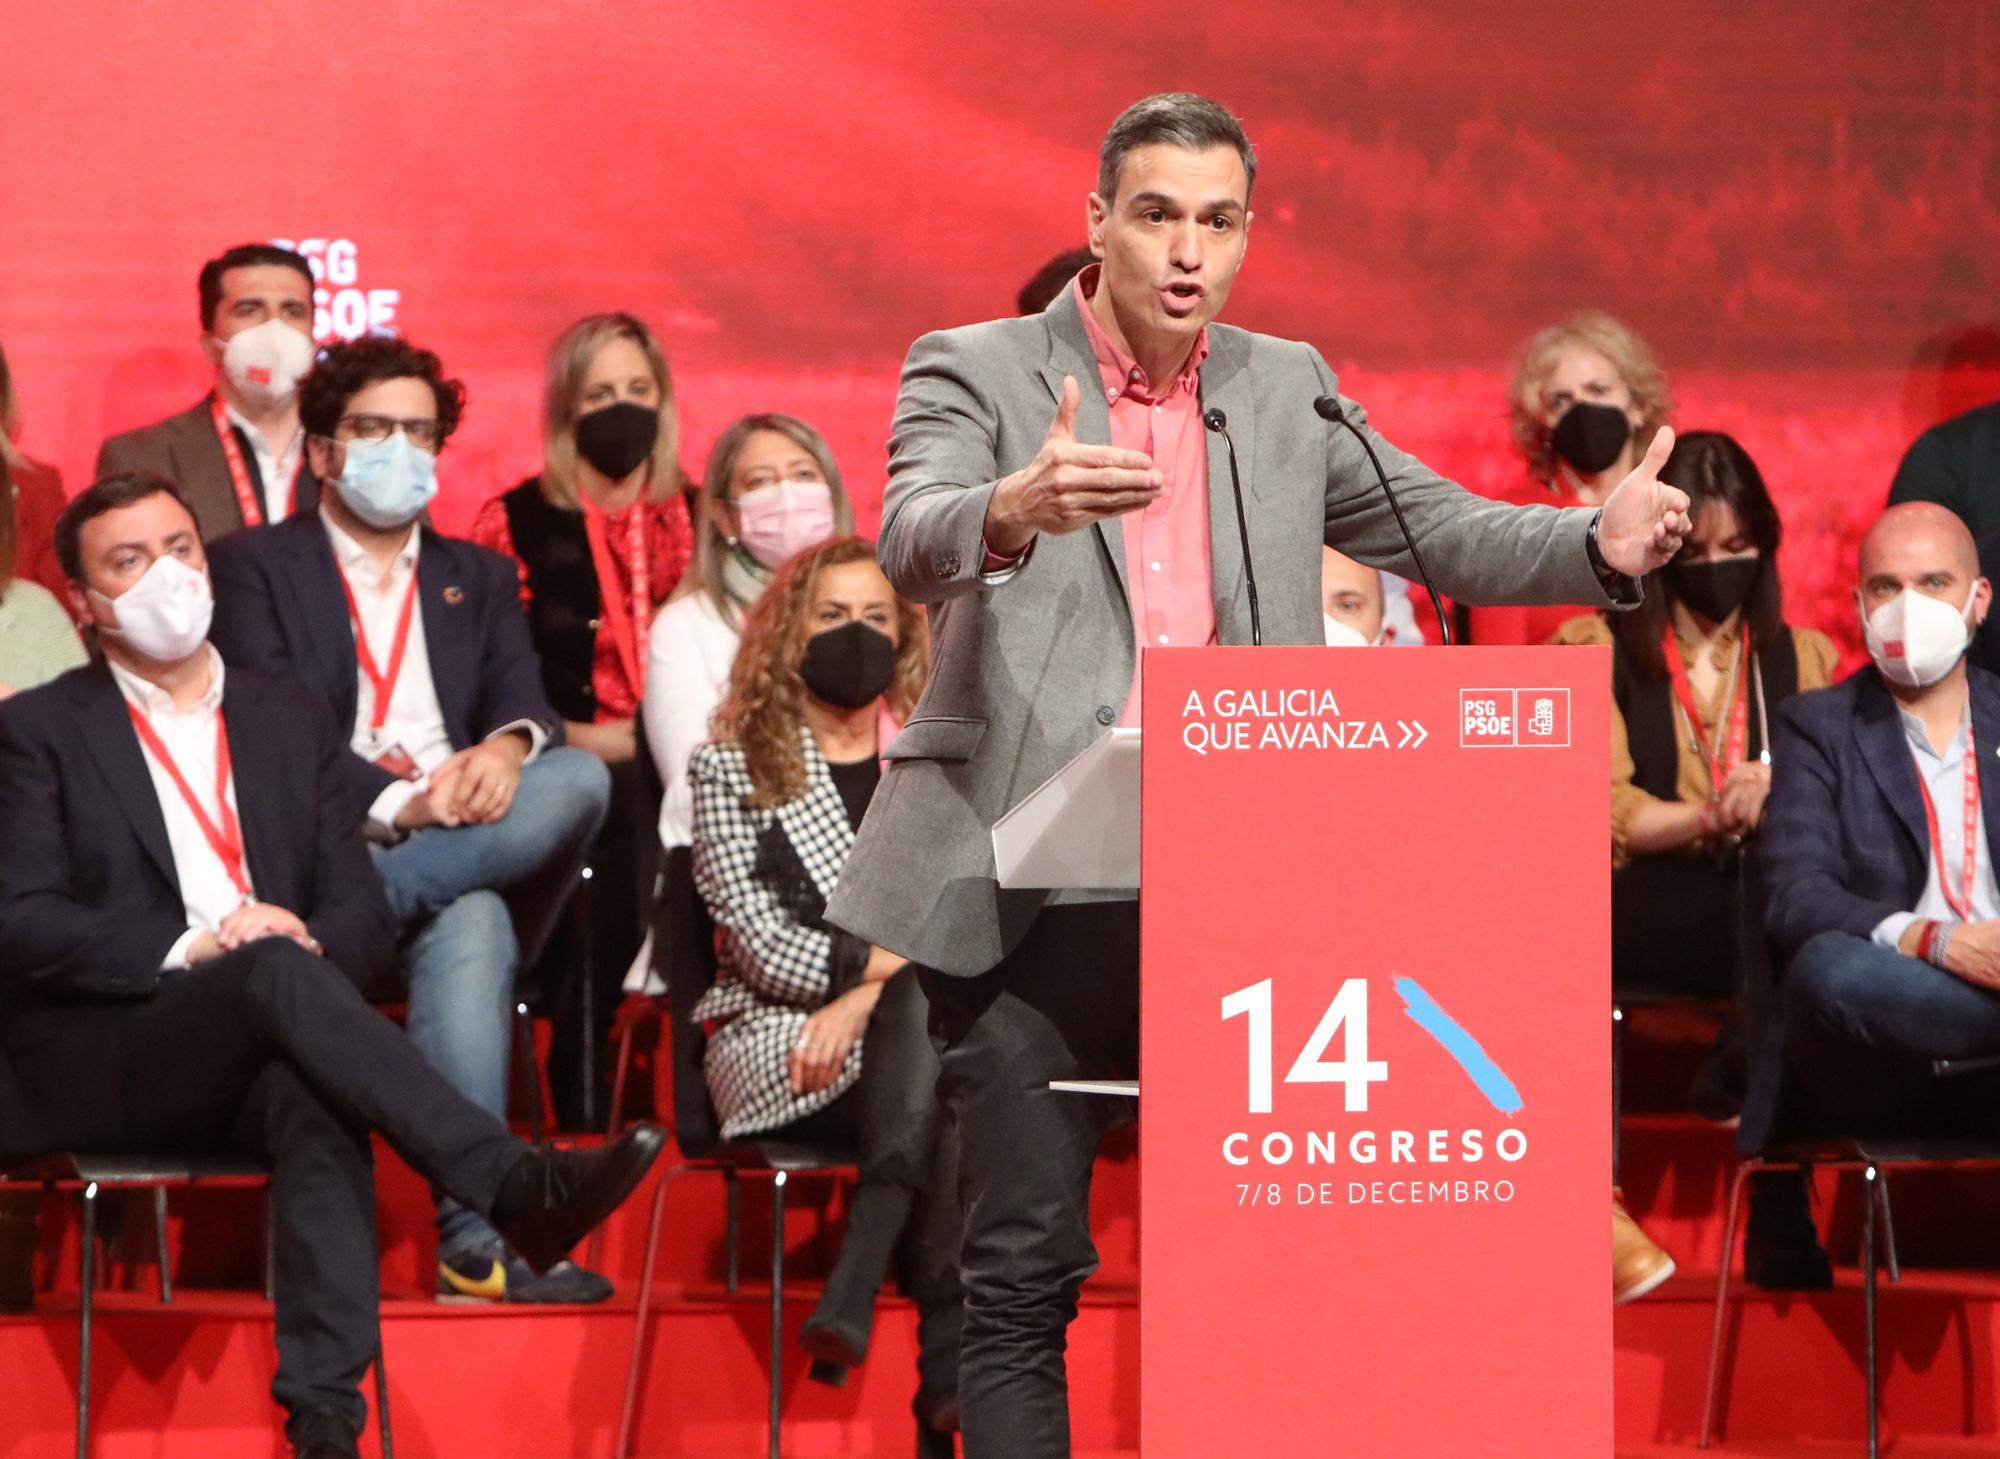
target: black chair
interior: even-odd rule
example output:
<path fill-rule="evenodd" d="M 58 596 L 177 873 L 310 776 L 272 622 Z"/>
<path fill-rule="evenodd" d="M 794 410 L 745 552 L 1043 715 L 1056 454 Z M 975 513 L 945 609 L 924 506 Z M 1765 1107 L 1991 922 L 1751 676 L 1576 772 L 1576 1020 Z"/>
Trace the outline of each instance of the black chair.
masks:
<path fill-rule="evenodd" d="M 100 1194 L 109 1190 L 150 1190 L 160 1298 L 164 1305 L 173 1301 L 166 1223 L 168 1189 L 178 1187 L 268 1189 L 269 1173 L 248 1157 L 225 1155 L 105 1155 L 61 1153 L 0 1173 L 0 1187 L 76 1191 L 80 1204 L 80 1320 L 75 1439 L 75 1459 L 88 1459 L 99 1205 Z M 375 1364 L 376 1406 L 383 1459 L 393 1459 L 393 1444 L 385 1364 L 379 1344 Z M 266 1201 L 264 1296 L 270 1301 L 275 1281 L 275 1246 Z"/>
<path fill-rule="evenodd" d="M 762 1140 L 724 1141 L 703 1072 L 706 1033 L 691 1013 L 717 976 L 714 928 L 694 884 L 690 848 L 672 848 L 664 857 L 655 922 L 654 960 L 667 982 L 668 995 L 658 1013 L 667 1020 L 668 1035 L 663 1041 L 671 1063 L 676 1143 L 682 1158 L 661 1177 L 651 1206 L 628 1373 L 613 1459 L 628 1459 L 634 1438 L 657 1256 L 667 1192 L 675 1178 L 694 1171 L 720 1174 L 725 1186 L 727 1292 L 737 1296 L 740 1199 L 739 1178 L 768 1176 L 772 1183 L 768 1457 L 780 1459 L 785 1207 L 789 1181 L 798 1176 L 837 1176 L 856 1168 L 859 1154 L 851 1148 Z M 620 1086 L 629 1056 L 630 1029 L 620 1051 Z"/>

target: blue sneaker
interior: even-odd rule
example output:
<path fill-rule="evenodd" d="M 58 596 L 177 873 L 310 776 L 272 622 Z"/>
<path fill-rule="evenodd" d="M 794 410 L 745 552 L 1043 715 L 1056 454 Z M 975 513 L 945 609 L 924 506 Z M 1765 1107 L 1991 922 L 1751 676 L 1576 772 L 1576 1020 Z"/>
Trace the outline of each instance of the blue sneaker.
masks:
<path fill-rule="evenodd" d="M 527 1263 L 495 1236 L 482 1243 L 439 1255 L 436 1294 L 440 1301 L 524 1304 L 600 1304 L 613 1294 L 613 1284 L 605 1277 L 565 1260 L 538 1276 Z"/>

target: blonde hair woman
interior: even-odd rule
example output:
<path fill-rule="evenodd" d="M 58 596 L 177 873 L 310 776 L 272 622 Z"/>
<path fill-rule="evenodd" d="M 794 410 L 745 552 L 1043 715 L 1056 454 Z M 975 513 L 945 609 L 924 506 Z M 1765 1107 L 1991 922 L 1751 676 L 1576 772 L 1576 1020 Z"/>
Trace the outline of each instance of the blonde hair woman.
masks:
<path fill-rule="evenodd" d="M 1652 350 L 1634 330 L 1604 311 L 1584 311 L 1537 332 L 1520 349 L 1507 392 L 1510 434 L 1526 469 L 1526 479 L 1501 498 L 1510 502 L 1596 507 L 1637 464 L 1658 430 L 1671 422 L 1673 403 L 1665 376 Z M 1471 608 L 1469 639 L 1478 644 L 1542 644 L 1570 618 L 1589 610 L 1580 604 L 1559 606 Z"/>
<path fill-rule="evenodd" d="M 778 412 L 744 416 L 725 431 L 712 449 L 700 494 L 694 564 L 676 596 L 656 618 L 650 639 L 644 712 L 647 742 L 665 790 L 658 825 L 664 847 L 687 846 L 692 836 L 692 798 L 686 772 L 694 748 L 708 738 L 709 719 L 721 701 L 746 612 L 781 565 L 799 551 L 852 529 L 852 511 L 836 461 L 822 435 L 802 420 Z"/>
<path fill-rule="evenodd" d="M 678 458 L 678 419 L 669 365 L 654 333 L 636 316 L 620 312 L 585 317 L 560 334 L 548 354 L 542 413 L 543 461 L 540 472 L 484 505 L 473 524 L 472 540 L 515 561 L 528 627 L 549 701 L 565 721 L 567 743 L 594 753 L 612 768 L 614 808 L 592 853 L 591 965 L 597 984 L 595 1043 L 608 1036 L 618 983 L 641 944 L 641 909 L 653 890 L 652 791 L 637 752 L 637 718 L 645 687 L 647 641 L 655 614 L 684 576 L 692 554 L 692 531 Z M 582 1019 L 579 975 L 570 977 L 559 996 L 550 1073 L 562 1119 L 573 1126 L 584 1110 L 573 1025 Z"/>

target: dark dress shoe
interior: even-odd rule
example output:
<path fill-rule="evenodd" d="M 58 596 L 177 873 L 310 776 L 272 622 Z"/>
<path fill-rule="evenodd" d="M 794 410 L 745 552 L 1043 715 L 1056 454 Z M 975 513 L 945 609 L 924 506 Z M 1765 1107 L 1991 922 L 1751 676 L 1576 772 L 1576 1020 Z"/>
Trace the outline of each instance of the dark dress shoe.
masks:
<path fill-rule="evenodd" d="M 843 1369 L 860 1365 L 866 1359 L 870 1337 L 866 1330 L 857 1331 L 837 1319 L 816 1311 L 802 1326 L 801 1341 L 804 1348 L 815 1361 L 815 1366 L 824 1365 Z"/>
<path fill-rule="evenodd" d="M 334 1411 L 326 1409 L 309 1409 L 296 1414 L 287 1425 L 288 1438 L 292 1444 L 294 1459 L 359 1459 L 358 1436 L 346 1420 Z"/>
<path fill-rule="evenodd" d="M 530 1149 L 506 1176 L 492 1206 L 493 1223 L 508 1245 L 539 1275 L 561 1262 L 578 1242 L 616 1209 L 642 1180 L 666 1146 L 666 1136 L 658 1125 L 640 1124 L 604 1146 L 589 1151 L 537 1146 Z"/>

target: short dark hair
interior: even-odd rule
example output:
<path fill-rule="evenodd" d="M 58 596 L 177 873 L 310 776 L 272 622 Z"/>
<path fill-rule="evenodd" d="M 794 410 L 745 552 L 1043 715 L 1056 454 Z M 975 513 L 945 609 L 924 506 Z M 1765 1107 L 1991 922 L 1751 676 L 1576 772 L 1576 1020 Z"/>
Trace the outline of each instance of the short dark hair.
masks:
<path fill-rule="evenodd" d="M 54 543 L 58 561 L 67 580 L 81 583 L 85 577 L 81 556 L 81 537 L 84 526 L 91 520 L 156 495 L 165 494 L 188 511 L 191 520 L 194 515 L 180 489 L 168 478 L 150 470 L 131 470 L 102 477 L 69 502 L 58 517 L 54 531 Z"/>
<path fill-rule="evenodd" d="M 370 385 L 391 379 L 414 378 L 429 384 L 436 401 L 440 449 L 459 424 L 467 398 L 462 382 L 444 377 L 440 357 L 394 336 L 370 336 L 327 346 L 299 387 L 299 410 L 303 427 L 312 435 L 332 439 L 352 397 Z"/>
<path fill-rule="evenodd" d="M 1078 247 L 1059 254 L 1044 264 L 1019 291 L 1016 302 L 1018 315 L 1026 316 L 1041 313 L 1081 269 L 1097 260 L 1089 247 Z"/>
<path fill-rule="evenodd" d="M 1190 92 L 1171 92 L 1152 95 L 1127 107 L 1112 124 L 1101 147 L 1097 193 L 1108 204 L 1114 200 L 1122 164 L 1129 153 L 1138 147 L 1163 143 L 1199 152 L 1217 146 L 1231 146 L 1238 152 L 1246 173 L 1246 206 L 1258 170 L 1255 153 L 1238 119 L 1219 103 Z"/>
<path fill-rule="evenodd" d="M 203 330 L 213 330 L 214 314 L 222 299 L 223 277 L 228 270 L 245 267 L 272 266 L 294 269 L 306 280 L 309 293 L 315 285 L 310 265 L 303 256 L 292 250 L 265 243 L 246 243 L 231 248 L 204 264 L 198 277 L 198 300 Z"/>

